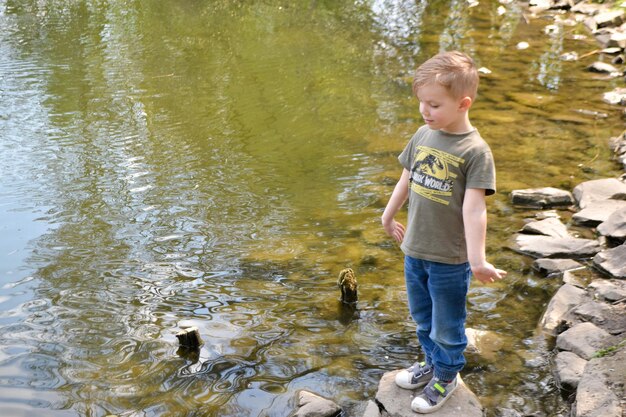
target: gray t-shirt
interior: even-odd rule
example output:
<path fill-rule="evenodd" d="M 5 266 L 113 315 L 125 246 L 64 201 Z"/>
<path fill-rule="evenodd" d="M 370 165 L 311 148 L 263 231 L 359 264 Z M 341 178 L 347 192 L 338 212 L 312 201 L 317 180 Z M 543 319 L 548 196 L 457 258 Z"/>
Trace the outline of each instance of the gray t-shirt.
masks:
<path fill-rule="evenodd" d="M 495 167 L 492 154 L 488 145 L 481 137 L 477 130 L 462 134 L 452 134 L 422 126 L 413 136 L 399 157 L 400 163 L 410 172 L 409 189 L 408 222 L 401 249 L 409 257 L 451 264 L 459 264 L 467 261 L 467 249 L 465 240 L 462 207 L 466 188 L 486 189 L 486 195 L 495 194 Z"/>

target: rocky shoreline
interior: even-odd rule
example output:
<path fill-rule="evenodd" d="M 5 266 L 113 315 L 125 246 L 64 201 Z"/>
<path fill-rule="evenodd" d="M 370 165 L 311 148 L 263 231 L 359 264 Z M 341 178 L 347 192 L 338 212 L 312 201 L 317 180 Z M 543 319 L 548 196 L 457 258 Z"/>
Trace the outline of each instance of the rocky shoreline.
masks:
<path fill-rule="evenodd" d="M 570 417 L 623 417 L 626 413 L 626 400 L 624 390 L 626 383 L 626 131 L 619 136 L 608 140 L 616 160 L 623 165 L 625 174 L 618 178 L 606 178 L 583 182 L 570 191 L 550 187 L 512 191 L 511 204 L 522 210 L 528 210 L 529 220 L 512 239 L 510 249 L 535 258 L 532 268 L 549 279 L 560 279 L 562 284 L 548 304 L 539 324 L 539 330 L 556 339 L 556 347 L 550 362 L 555 379 L 564 396 L 571 401 Z M 574 25 L 582 21 L 597 40 L 599 47 L 595 52 L 600 59 L 588 67 L 589 71 L 604 73 L 609 77 L 622 77 L 626 74 L 616 66 L 626 63 L 626 11 L 613 5 L 573 0 L 529 0 L 527 18 L 533 18 L 549 10 L 567 10 Z M 364 403 L 361 415 L 365 417 L 400 417 L 417 415 L 397 404 L 408 404 L 415 393 L 397 388 L 393 382 L 394 370 L 382 376 L 375 399 Z M 294 417 L 336 417 L 342 415 L 341 407 L 327 399 L 302 391 L 298 395 Z M 465 384 L 461 384 L 448 405 L 432 416 L 481 416 L 485 413 L 478 399 Z M 468 329 L 469 349 L 487 355 L 498 342 L 498 335 L 492 332 Z M 604 94 L 602 100 L 613 105 L 626 106 L 626 88 L 617 88 Z M 517 410 L 502 409 L 496 414 L 505 417 L 523 417 Z M 577 52 L 566 52 L 560 58 L 569 61 L 579 59 Z M 556 13 L 554 29 L 569 22 Z M 565 223 L 561 219 L 560 211 L 575 212 Z M 599 276 L 598 272 L 604 277 L 588 280 L 588 276 Z"/>

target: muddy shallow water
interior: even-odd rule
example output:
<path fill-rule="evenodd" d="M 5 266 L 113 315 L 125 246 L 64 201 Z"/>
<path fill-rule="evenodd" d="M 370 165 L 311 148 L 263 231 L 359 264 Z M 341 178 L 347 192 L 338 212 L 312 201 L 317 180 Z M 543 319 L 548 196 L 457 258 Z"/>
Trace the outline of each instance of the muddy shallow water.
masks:
<path fill-rule="evenodd" d="M 380 228 L 379 218 L 401 169 L 396 157 L 421 121 L 410 88 L 411 72 L 418 63 L 442 49 L 462 48 L 492 72 L 484 77 L 470 118 L 493 147 L 498 171 L 498 193 L 489 199 L 489 260 L 509 270 L 507 281 L 489 286 L 472 284 L 467 325 L 500 333 L 503 346 L 488 358 L 470 354 L 464 378 L 493 416 L 499 408 L 512 408 L 528 414 L 554 415 L 566 408 L 547 366 L 553 343 L 537 333 L 536 324 L 556 285 L 530 271 L 531 259 L 505 249 L 510 237 L 534 211 L 512 208 L 507 197 L 512 189 L 547 186 L 570 189 L 584 180 L 617 175 L 620 167 L 611 161 L 607 142 L 624 128 L 618 109 L 601 103 L 600 97 L 617 83 L 583 71 L 593 56 L 579 62 L 560 61 L 562 52 L 595 50 L 594 39 L 574 39 L 587 32 L 582 27 L 561 25 L 557 33 L 543 34 L 551 19 L 537 18 L 525 23 L 522 7 L 510 3 L 500 16 L 497 1 L 484 1 L 470 9 L 467 2 L 356 1 L 342 5 L 320 1 L 279 2 L 180 1 L 136 2 L 0 0 L 0 415 L 80 416 L 283 416 L 289 413 L 294 392 L 303 387 L 336 400 L 348 413 L 374 394 L 381 374 L 413 362 L 417 345 L 404 301 L 401 253 Z M 346 265 L 356 269 L 360 301 L 354 311 L 339 307 L 336 276 Z M 206 343 L 198 355 L 179 353 L 175 333 L 183 325 L 197 325 Z M 579 108 L 608 114 L 599 119 L 577 112 Z M 527 50 L 515 48 L 521 40 L 530 43 Z"/>

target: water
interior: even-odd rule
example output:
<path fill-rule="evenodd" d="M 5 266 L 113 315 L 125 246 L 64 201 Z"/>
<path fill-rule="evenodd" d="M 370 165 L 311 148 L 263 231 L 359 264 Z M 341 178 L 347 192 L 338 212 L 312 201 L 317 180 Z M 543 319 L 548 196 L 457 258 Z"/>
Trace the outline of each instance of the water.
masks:
<path fill-rule="evenodd" d="M 507 281 L 490 286 L 472 285 L 468 326 L 499 332 L 504 344 L 489 360 L 470 354 L 464 378 L 493 416 L 501 408 L 552 416 L 567 408 L 552 379 L 547 359 L 553 344 L 536 331 L 536 324 L 557 283 L 533 275 L 530 259 L 505 249 L 510 237 L 533 212 L 511 207 L 507 193 L 516 188 L 552 186 L 570 189 L 584 180 L 618 175 L 619 167 L 611 161 L 607 141 L 624 129 L 618 109 L 600 103 L 601 94 L 619 84 L 582 71 L 595 57 L 574 64 L 557 59 L 562 52 L 595 50 L 594 39 L 574 40 L 574 35 L 587 33 L 579 26 L 561 25 L 558 33 L 543 35 L 548 19 L 522 20 L 523 9 L 512 3 L 501 17 L 493 0 L 470 9 L 465 1 L 360 1 L 349 3 L 314 1 L 280 2 L 179 1 L 139 2 L 0 0 L 0 413 L 4 416 L 169 416 L 286 416 L 297 389 L 308 389 L 336 400 L 350 415 L 375 392 L 380 375 L 414 360 L 416 344 L 404 301 L 401 253 L 380 228 L 379 218 L 401 169 L 395 158 L 421 121 L 410 91 L 411 72 L 417 64 L 441 49 L 463 48 L 493 72 L 483 78 L 471 119 L 492 146 L 498 167 L 498 194 L 489 200 L 489 259 L 510 272 Z M 337 274 L 348 265 L 358 272 L 360 301 L 355 311 L 338 305 Z M 175 333 L 184 325 L 197 325 L 206 343 L 198 354 L 178 351 Z M 598 120 L 575 112 L 575 108 L 606 112 L 609 117 Z M 522 52 L 514 47 L 522 40 L 531 46 Z"/>

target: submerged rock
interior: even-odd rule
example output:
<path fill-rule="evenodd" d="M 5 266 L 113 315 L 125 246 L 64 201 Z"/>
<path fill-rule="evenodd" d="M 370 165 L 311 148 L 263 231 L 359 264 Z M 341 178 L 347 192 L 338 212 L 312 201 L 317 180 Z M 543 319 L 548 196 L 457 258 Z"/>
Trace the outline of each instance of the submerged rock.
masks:
<path fill-rule="evenodd" d="M 298 394 L 298 400 L 297 402 L 298 408 L 295 412 L 291 414 L 291 417 L 338 417 L 342 411 L 340 407 L 332 401 L 331 401 L 308 391 L 300 391 Z"/>

